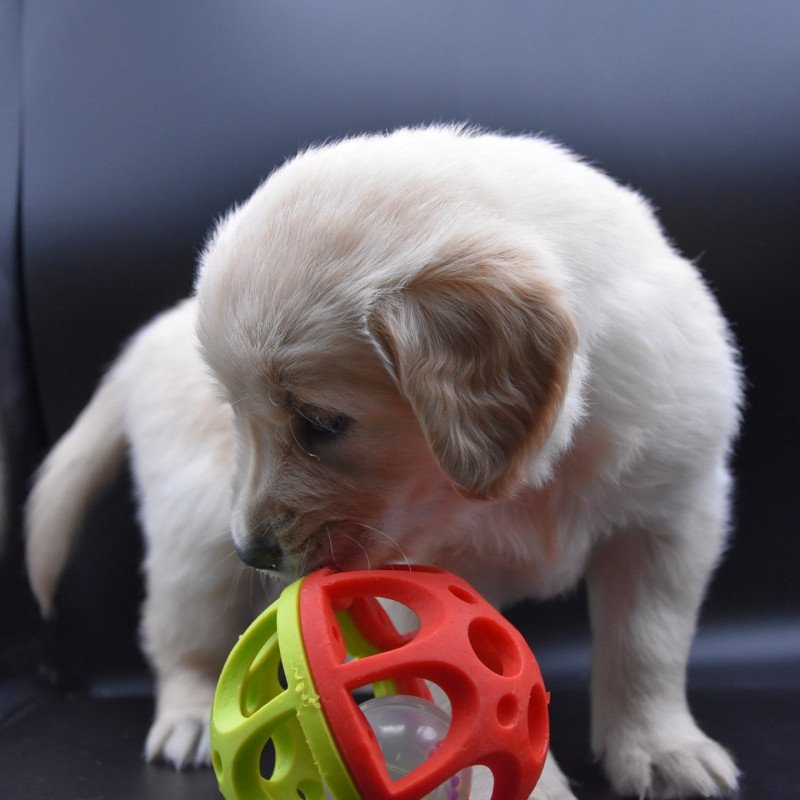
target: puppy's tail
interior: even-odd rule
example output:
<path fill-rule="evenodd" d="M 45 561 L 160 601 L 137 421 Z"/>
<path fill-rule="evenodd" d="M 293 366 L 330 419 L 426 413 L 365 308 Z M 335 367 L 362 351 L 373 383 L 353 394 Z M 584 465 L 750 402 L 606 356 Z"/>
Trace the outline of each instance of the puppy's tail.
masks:
<path fill-rule="evenodd" d="M 54 597 L 59 580 L 81 527 L 85 515 L 96 497 L 117 472 L 124 458 L 126 446 L 123 421 L 123 403 L 124 389 L 116 370 L 112 370 L 105 377 L 89 403 L 72 426 L 55 445 L 40 468 L 26 505 L 26 564 L 31 587 L 44 617 L 52 617 Z"/>

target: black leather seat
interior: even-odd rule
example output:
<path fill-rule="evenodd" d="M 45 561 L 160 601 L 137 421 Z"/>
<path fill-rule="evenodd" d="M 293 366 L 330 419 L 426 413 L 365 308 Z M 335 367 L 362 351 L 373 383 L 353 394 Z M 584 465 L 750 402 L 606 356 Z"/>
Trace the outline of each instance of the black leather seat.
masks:
<path fill-rule="evenodd" d="M 794 459 L 798 436 L 797 318 L 800 187 L 800 76 L 797 57 L 800 5 L 787 1 L 756 5 L 568 3 L 356 2 L 194 3 L 12 2 L 0 6 L 0 427 L 6 453 L 8 511 L 0 588 L 0 797 L 30 800 L 54 797 L 197 798 L 218 796 L 211 772 L 180 774 L 142 764 L 140 753 L 151 711 L 150 686 L 136 643 L 140 548 L 127 484 L 122 480 L 93 513 L 59 596 L 60 618 L 50 626 L 40 624 L 21 569 L 21 506 L 32 469 L 81 408 L 123 340 L 152 314 L 190 292 L 195 257 L 215 216 L 246 195 L 277 164 L 306 142 L 431 120 L 464 120 L 487 127 L 549 133 L 654 200 L 666 228 L 682 250 L 698 260 L 740 337 L 750 386 L 745 430 L 736 455 L 738 478 L 736 535 L 708 599 L 691 673 L 693 704 L 703 725 L 735 751 L 745 771 L 744 798 L 800 798 L 800 764 L 794 754 L 800 716 L 800 603 L 797 470 Z M 583 601 L 581 596 L 541 608 L 526 604 L 511 613 L 539 655 L 551 688 L 554 750 L 586 799 L 611 796 L 588 753 L 586 690 L 588 668 Z"/>

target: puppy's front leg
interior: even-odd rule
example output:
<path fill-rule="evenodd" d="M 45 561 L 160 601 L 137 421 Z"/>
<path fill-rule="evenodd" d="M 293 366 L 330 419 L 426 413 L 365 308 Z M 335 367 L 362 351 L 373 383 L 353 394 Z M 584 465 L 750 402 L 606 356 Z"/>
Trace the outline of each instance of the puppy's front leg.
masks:
<path fill-rule="evenodd" d="M 727 474 L 721 469 L 710 479 L 681 492 L 681 505 L 672 504 L 673 509 L 683 508 L 674 518 L 642 528 L 617 531 L 596 548 L 588 575 L 589 600 L 593 633 L 592 702 L 592 747 L 600 759 L 615 790 L 622 795 L 643 798 L 727 797 L 736 790 L 739 772 L 729 754 L 700 730 L 689 712 L 686 695 L 686 667 L 700 603 L 709 577 L 717 561 L 724 542 Z"/>
<path fill-rule="evenodd" d="M 227 655 L 251 615 L 249 576 L 240 575 L 242 568 L 234 554 L 232 545 L 225 539 L 212 544 L 202 542 L 194 549 L 180 547 L 172 552 L 177 536 L 160 535 L 152 546 L 146 563 L 147 595 L 143 610 L 142 627 L 143 646 L 156 675 L 156 703 L 155 716 L 145 744 L 145 756 L 148 761 L 165 760 L 177 769 L 210 765 L 209 719 L 217 678 Z M 189 531 L 194 532 L 200 529 L 196 524 Z"/>
<path fill-rule="evenodd" d="M 561 771 L 552 754 L 548 752 L 543 771 L 529 800 L 576 800 L 575 796 L 571 790 L 567 779 Z M 488 800 L 492 797 L 493 785 L 491 774 L 487 768 L 476 768 L 473 772 L 470 796 L 476 800 Z"/>

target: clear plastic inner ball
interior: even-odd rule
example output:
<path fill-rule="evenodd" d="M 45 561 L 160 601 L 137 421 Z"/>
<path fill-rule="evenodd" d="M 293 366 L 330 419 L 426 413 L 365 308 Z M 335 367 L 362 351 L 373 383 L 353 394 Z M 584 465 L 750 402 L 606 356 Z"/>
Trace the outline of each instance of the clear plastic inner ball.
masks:
<path fill-rule="evenodd" d="M 396 781 L 422 765 L 434 754 L 446 736 L 450 722 L 449 714 L 432 703 L 410 695 L 389 695 L 370 699 L 360 704 L 360 708 L 368 721 L 381 747 L 390 779 Z M 466 768 L 453 776 L 423 798 L 423 800 L 466 800 L 469 796 L 471 785 L 471 768 Z"/>

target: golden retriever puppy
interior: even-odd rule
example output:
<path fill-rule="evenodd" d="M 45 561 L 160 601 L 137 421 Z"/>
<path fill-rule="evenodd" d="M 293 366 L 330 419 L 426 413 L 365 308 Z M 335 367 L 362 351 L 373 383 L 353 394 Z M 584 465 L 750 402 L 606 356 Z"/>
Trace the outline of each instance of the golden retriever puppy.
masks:
<path fill-rule="evenodd" d="M 271 598 L 242 578 L 227 534 L 231 507 L 229 476 L 238 460 L 234 538 L 245 561 L 292 576 L 325 562 L 345 567 L 408 559 L 438 563 L 464 574 L 498 605 L 526 595 L 547 597 L 588 578 L 595 643 L 592 743 L 619 792 L 657 797 L 726 794 L 736 786 L 737 771 L 729 756 L 697 728 L 685 704 L 685 662 L 705 584 L 724 544 L 729 483 L 726 456 L 738 424 L 739 376 L 727 327 L 695 270 L 668 247 L 644 201 L 545 141 L 439 128 L 356 139 L 303 154 L 272 176 L 247 204 L 221 223 L 204 256 L 198 289 L 203 306 L 200 336 L 231 403 L 217 398 L 194 344 L 196 304 L 190 300 L 153 321 L 125 350 L 82 415 L 45 461 L 28 504 L 28 561 L 32 584 L 44 612 L 51 612 L 55 587 L 86 506 L 130 450 L 147 548 L 143 644 L 156 673 L 157 709 L 145 752 L 180 766 L 208 761 L 207 717 L 216 674 L 245 619 Z M 550 758 L 533 797 L 571 799 L 570 787 Z"/>
<path fill-rule="evenodd" d="M 667 240 L 644 199 L 542 138 L 500 136 L 444 126 L 354 138 L 308 150 L 278 169 L 249 199 L 220 222 L 202 258 L 197 285 L 200 343 L 234 413 L 237 475 L 232 526 L 236 549 L 247 564 L 292 576 L 327 563 L 350 569 L 403 558 L 440 565 L 463 575 L 498 606 L 528 596 L 547 598 L 588 581 L 593 642 L 591 743 L 617 793 L 642 797 L 727 796 L 737 787 L 737 768 L 728 753 L 699 729 L 686 703 L 686 661 L 705 587 L 725 545 L 731 482 L 727 458 L 739 424 L 740 374 L 728 326 L 698 272 Z M 551 758 L 534 798 L 574 797 Z"/>

